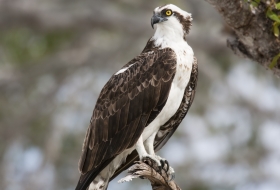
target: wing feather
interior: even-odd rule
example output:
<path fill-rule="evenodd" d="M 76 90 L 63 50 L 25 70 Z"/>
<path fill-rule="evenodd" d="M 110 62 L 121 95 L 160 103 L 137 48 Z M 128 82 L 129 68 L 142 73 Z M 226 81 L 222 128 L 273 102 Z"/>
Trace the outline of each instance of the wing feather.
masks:
<path fill-rule="evenodd" d="M 118 131 L 123 130 L 123 128 L 124 128 L 130 123 L 127 123 L 128 119 L 129 110 L 130 102 L 129 100 L 127 104 L 126 102 L 126 104 L 121 110 L 120 120 Z M 115 127 L 114 126 L 110 126 L 110 128 L 111 130 L 111 127 Z M 126 97 L 127 99 L 129 98 L 127 97 Z"/>

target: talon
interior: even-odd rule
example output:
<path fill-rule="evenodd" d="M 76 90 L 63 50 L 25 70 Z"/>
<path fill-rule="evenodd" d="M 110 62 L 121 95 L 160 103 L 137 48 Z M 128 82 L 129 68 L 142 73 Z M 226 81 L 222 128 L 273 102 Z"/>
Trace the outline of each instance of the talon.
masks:
<path fill-rule="evenodd" d="M 166 172 L 170 171 L 169 170 L 169 163 L 166 159 L 165 162 L 165 163 L 167 166 Z"/>
<path fill-rule="evenodd" d="M 147 165 L 151 165 L 152 162 L 151 162 L 151 158 L 150 157 L 144 157 L 142 158 L 142 162 L 144 162 L 145 164 L 147 164 Z M 153 161 L 153 160 L 152 160 Z"/>
<path fill-rule="evenodd" d="M 163 169 L 165 165 L 165 162 L 162 160 L 160 160 L 161 166 Z"/>

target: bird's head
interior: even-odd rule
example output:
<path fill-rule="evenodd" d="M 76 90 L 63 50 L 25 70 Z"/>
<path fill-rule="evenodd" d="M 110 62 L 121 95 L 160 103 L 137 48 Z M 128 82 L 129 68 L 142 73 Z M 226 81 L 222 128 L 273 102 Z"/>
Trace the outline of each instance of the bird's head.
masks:
<path fill-rule="evenodd" d="M 157 25 L 156 32 L 161 33 L 167 33 L 165 32 L 171 33 L 174 35 L 182 36 L 185 39 L 186 36 L 189 32 L 191 25 L 192 18 L 190 13 L 187 12 L 172 4 L 168 4 L 168 5 L 161 6 L 154 9 L 153 15 L 151 19 L 151 24 L 154 29 L 154 27 L 155 23 Z"/>

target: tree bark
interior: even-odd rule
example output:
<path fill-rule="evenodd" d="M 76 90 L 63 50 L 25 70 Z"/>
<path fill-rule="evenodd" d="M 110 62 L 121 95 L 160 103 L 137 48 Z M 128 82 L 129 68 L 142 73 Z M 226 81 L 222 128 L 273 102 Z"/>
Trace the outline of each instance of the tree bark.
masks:
<path fill-rule="evenodd" d="M 274 57 L 280 53 L 280 42 L 279 37 L 275 37 L 272 30 L 273 26 L 273 21 L 266 17 L 266 12 L 268 5 L 263 1 L 260 2 L 255 11 L 252 10 L 249 3 L 245 0 L 205 0 L 214 6 L 224 18 L 229 27 L 231 27 L 235 34 L 235 38 L 227 41 L 228 47 L 232 49 L 234 53 L 240 56 L 248 58 L 259 63 L 268 69 Z M 279 59 L 276 65 L 272 69 L 276 76 L 280 77 L 280 64 Z"/>
<path fill-rule="evenodd" d="M 128 171 L 129 175 L 118 181 L 121 183 L 131 181 L 132 179 L 137 178 L 148 179 L 150 182 L 153 190 L 181 190 L 181 188 L 174 182 L 173 177 L 173 176 L 167 172 L 166 173 L 166 169 L 167 165 L 160 169 L 159 168 L 155 162 L 149 158 L 146 158 L 142 161 L 138 161 L 128 169 Z"/>

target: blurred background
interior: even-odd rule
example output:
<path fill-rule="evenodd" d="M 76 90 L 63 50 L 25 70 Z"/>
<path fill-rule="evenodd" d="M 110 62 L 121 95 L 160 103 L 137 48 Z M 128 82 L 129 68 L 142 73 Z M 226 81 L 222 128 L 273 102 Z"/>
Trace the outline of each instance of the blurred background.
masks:
<path fill-rule="evenodd" d="M 134 57 L 139 54 L 154 31 L 150 25 L 150 18 L 155 7 L 172 2 L 163 0 L 146 1 L 114 0 L 85 0 L 81 1 L 71 0 L 0 0 L 0 190 L 74 190 L 79 177 L 78 164 L 85 132 L 88 126 L 95 103 L 101 89 L 112 74 Z M 175 134 L 159 154 L 168 160 L 176 173 L 176 181 L 183 190 L 280 190 L 280 100 L 280 81 L 273 74 L 257 64 L 245 59 L 237 58 L 226 46 L 226 39 L 232 37 L 223 20 L 212 6 L 202 0 L 174 0 L 172 3 L 193 14 L 194 22 L 187 42 L 193 47 L 199 62 L 199 81 L 195 100 L 187 116 Z M 137 179 L 129 183 L 120 184 L 116 182 L 127 173 L 125 172 L 110 183 L 109 190 L 143 190 L 150 189 L 149 181 Z"/>

